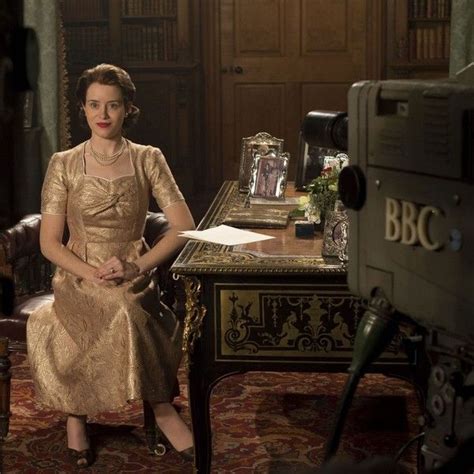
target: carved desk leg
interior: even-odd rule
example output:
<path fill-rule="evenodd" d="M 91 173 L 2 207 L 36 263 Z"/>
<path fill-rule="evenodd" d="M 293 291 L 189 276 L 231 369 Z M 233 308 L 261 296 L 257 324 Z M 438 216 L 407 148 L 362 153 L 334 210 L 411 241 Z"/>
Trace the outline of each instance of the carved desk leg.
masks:
<path fill-rule="evenodd" d="M 0 337 L 0 440 L 6 438 L 9 430 L 10 406 L 10 385 L 11 375 L 10 371 L 11 363 L 9 359 L 8 346 L 8 338 L 4 337 Z"/>
<path fill-rule="evenodd" d="M 211 471 L 212 455 L 212 436 L 210 416 L 210 397 L 212 385 L 208 379 L 203 373 L 204 368 L 201 364 L 197 363 L 191 366 L 188 373 L 189 387 L 189 402 L 191 414 L 195 448 L 195 472 L 202 474 L 209 474 Z"/>
<path fill-rule="evenodd" d="M 183 338 L 183 348 L 186 368 L 188 373 L 189 401 L 195 449 L 195 472 L 208 474 L 210 470 L 212 453 L 211 436 L 211 428 L 209 412 L 209 390 L 205 375 L 202 371 L 200 361 L 202 354 L 200 342 L 202 322 L 206 313 L 206 308 L 200 304 L 201 284 L 196 277 L 183 277 L 186 295 L 186 314 Z"/>

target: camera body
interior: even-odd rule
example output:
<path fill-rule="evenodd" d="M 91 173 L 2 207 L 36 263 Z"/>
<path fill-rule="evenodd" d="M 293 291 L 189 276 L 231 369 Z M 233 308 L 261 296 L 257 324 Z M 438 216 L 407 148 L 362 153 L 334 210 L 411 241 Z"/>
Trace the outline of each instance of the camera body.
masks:
<path fill-rule="evenodd" d="M 466 83 L 456 80 L 433 81 L 419 80 L 388 80 L 384 81 L 361 81 L 351 87 L 348 97 L 348 116 L 340 112 L 310 112 L 303 121 L 302 130 L 305 140 L 312 145 L 326 146 L 344 144 L 340 131 L 348 128 L 348 152 L 350 165 L 342 170 L 339 181 L 339 193 L 349 213 L 349 243 L 348 282 L 351 292 L 372 301 L 382 298 L 396 313 L 405 315 L 419 324 L 425 333 L 421 348 L 428 355 L 430 375 L 423 385 L 427 386 L 425 411 L 422 428 L 425 434 L 422 449 L 424 470 L 430 471 L 466 452 L 465 446 L 474 439 L 474 218 L 474 81 Z M 369 346 L 375 342 L 362 328 L 360 347 Z M 465 464 L 472 466 L 472 458 Z"/>
<path fill-rule="evenodd" d="M 390 303 L 399 311 L 409 316 L 426 328 L 443 330 L 458 336 L 469 344 L 474 344 L 474 245 L 474 221 L 471 217 L 474 207 L 474 87 L 451 81 L 382 81 L 355 83 L 349 91 L 349 151 L 350 163 L 359 167 L 365 177 L 365 202 L 357 212 L 350 212 L 349 287 L 355 293 L 370 299 L 374 288 L 382 288 Z"/>
<path fill-rule="evenodd" d="M 474 436 L 474 245 L 474 172 L 474 86 L 454 81 L 405 81 L 358 82 L 350 88 L 348 109 L 349 155 L 354 177 L 348 180 L 349 170 L 340 182 L 343 200 L 354 204 L 349 212 L 350 224 L 348 282 L 352 292 L 369 299 L 381 289 L 392 307 L 413 319 L 427 331 L 424 345 L 431 367 L 423 426 L 425 436 L 422 451 L 425 469 L 432 470 L 454 456 L 459 445 Z"/>

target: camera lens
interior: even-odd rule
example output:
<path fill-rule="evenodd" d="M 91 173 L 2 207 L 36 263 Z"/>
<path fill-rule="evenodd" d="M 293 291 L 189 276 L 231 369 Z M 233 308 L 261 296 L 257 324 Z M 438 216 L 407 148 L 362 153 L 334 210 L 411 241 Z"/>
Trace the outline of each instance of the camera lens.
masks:
<path fill-rule="evenodd" d="M 346 112 L 322 111 L 311 111 L 305 117 L 302 124 L 302 134 L 304 139 L 309 145 L 335 149 L 343 151 L 347 151 L 348 129 L 348 118 Z"/>

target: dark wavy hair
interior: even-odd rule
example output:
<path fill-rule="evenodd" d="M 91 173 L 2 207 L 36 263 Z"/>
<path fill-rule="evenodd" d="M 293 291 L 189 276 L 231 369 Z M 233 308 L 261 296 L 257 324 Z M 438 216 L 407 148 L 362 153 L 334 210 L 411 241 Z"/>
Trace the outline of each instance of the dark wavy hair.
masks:
<path fill-rule="evenodd" d="M 83 108 L 85 104 L 87 91 L 89 87 L 92 83 L 98 83 L 104 85 L 118 86 L 121 90 L 126 110 L 131 103 L 131 110 L 125 117 L 122 128 L 126 130 L 135 125 L 139 117 L 140 111 L 133 103 L 135 96 L 136 88 L 129 75 L 125 70 L 117 66 L 103 63 L 84 71 L 79 78 L 76 87 L 75 95 L 76 95 L 80 123 L 84 128 L 88 128 L 87 122 Z"/>

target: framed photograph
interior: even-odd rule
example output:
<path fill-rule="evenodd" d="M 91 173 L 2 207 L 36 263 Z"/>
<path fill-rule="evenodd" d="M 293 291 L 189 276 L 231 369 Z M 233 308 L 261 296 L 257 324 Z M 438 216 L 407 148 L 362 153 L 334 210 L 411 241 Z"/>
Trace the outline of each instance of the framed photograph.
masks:
<path fill-rule="evenodd" d="M 304 191 L 306 186 L 315 178 L 319 176 L 325 164 L 324 162 L 325 156 L 333 156 L 338 152 L 335 150 L 314 146 L 310 146 L 303 138 L 300 131 L 299 139 L 299 143 L 297 161 L 297 169 L 295 179 L 295 189 L 298 191 Z"/>
<path fill-rule="evenodd" d="M 287 181 L 287 174 L 289 158 L 289 153 L 282 153 L 278 155 L 271 154 L 264 155 L 256 154 L 253 165 L 249 185 L 249 196 L 270 199 L 284 199 Z"/>
<path fill-rule="evenodd" d="M 347 252 L 349 229 L 349 224 L 347 212 L 344 210 L 342 211 L 333 211 L 329 212 L 325 222 L 323 238 L 322 253 L 322 257 L 337 257 L 342 261 L 347 261 Z"/>
<path fill-rule="evenodd" d="M 241 192 L 248 193 L 250 180 L 255 156 L 258 154 L 261 156 L 269 155 L 276 156 L 282 153 L 284 140 L 282 139 L 276 138 L 265 132 L 260 132 L 253 136 L 242 139 L 239 173 L 239 191 Z"/>

